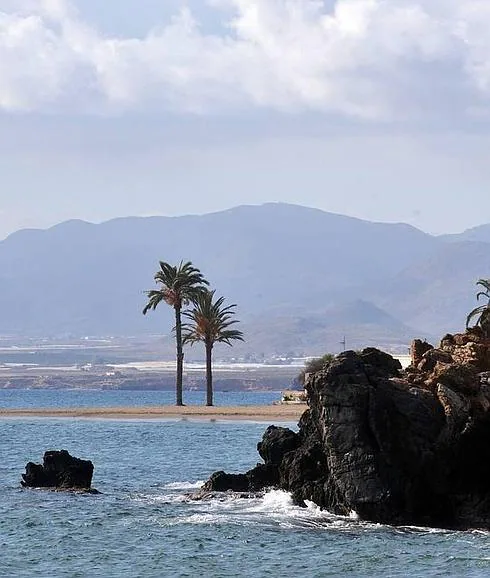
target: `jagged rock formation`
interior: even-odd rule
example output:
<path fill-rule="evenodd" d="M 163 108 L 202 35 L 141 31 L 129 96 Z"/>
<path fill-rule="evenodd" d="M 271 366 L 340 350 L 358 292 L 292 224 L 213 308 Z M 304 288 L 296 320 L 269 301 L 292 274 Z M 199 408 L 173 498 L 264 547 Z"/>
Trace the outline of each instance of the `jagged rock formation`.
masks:
<path fill-rule="evenodd" d="M 412 365 L 403 372 L 399 363 L 390 356 L 376 349 L 343 353 L 321 371 L 309 376 L 306 385 L 309 407 L 300 420 L 298 434 L 284 428 L 269 427 L 257 449 L 265 462 L 241 476 L 239 485 L 231 485 L 223 472 L 213 475 L 203 488 L 204 493 L 230 488 L 248 492 L 273 487 L 289 490 L 299 505 L 309 500 L 334 513 L 345 514 L 355 510 L 362 519 L 396 525 L 411 524 L 455 528 L 490 527 L 490 343 L 477 328 L 458 335 L 446 335 L 437 349 L 419 340 L 412 343 Z"/>
<path fill-rule="evenodd" d="M 91 488 L 94 467 L 92 462 L 73 457 L 65 450 L 60 451 L 49 451 L 45 452 L 42 465 L 29 462 L 26 466 L 26 473 L 22 475 L 21 485 L 25 487 L 46 488 L 66 490 L 79 490 L 97 492 Z"/>

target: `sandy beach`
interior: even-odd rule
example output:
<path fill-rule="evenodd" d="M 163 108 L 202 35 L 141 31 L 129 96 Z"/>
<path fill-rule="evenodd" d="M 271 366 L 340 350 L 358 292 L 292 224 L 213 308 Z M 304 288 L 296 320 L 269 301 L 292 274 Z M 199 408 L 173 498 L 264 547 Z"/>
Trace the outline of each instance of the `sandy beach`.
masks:
<path fill-rule="evenodd" d="M 36 408 L 24 409 L 0 409 L 0 418 L 30 417 L 43 418 L 81 418 L 114 419 L 184 419 L 207 420 L 242 420 L 265 421 L 297 421 L 307 407 L 305 403 L 295 405 L 243 406 L 224 406 L 220 407 L 190 406 L 179 407 L 175 406 L 141 407 L 95 408 L 47 409 Z"/>

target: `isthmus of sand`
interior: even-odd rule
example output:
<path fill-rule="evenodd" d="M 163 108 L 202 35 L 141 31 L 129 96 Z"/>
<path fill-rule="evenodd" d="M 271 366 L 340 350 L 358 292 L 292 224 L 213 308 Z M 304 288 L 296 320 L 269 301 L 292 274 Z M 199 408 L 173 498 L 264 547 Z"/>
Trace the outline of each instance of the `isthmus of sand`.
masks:
<path fill-rule="evenodd" d="M 197 419 L 277 421 L 297 421 L 306 409 L 306 404 L 258 406 L 215 406 L 211 407 L 201 406 L 153 406 L 149 407 L 79 408 L 48 409 L 44 408 L 14 409 L 0 409 L 0 418 L 30 417 L 45 418 L 75 418 L 140 419 L 176 419 L 180 418 Z"/>

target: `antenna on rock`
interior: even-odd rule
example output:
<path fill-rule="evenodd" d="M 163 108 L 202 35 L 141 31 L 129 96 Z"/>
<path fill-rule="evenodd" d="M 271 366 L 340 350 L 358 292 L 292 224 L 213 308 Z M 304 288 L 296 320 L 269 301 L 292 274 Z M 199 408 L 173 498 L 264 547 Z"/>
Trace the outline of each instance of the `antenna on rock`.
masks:
<path fill-rule="evenodd" d="M 346 337 L 344 336 L 342 341 L 340 341 L 340 343 L 343 347 L 343 351 L 345 352 L 346 348 Z"/>

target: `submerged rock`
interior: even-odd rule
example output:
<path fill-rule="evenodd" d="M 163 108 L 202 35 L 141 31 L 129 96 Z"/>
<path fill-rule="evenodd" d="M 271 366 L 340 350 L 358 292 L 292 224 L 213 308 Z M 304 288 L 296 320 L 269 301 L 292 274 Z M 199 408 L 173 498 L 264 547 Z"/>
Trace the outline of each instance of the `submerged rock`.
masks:
<path fill-rule="evenodd" d="M 399 363 L 386 353 L 370 348 L 358 353 L 352 351 L 341 354 L 322 370 L 309 376 L 305 384 L 309 406 L 299 422 L 299 434 L 285 428 L 268 427 L 257 449 L 265 463 L 244 474 L 231 475 L 220 472 L 213 475 L 204 487 L 209 492 L 227 490 L 256 492 L 271 487 L 291 492 L 296 503 L 302 505 L 307 499 L 334 513 L 345 515 L 354 510 L 364 520 L 397 525 L 420 525 L 454 528 L 490 528 L 490 389 L 487 384 L 490 367 L 490 342 L 477 333 L 467 332 L 459 336 L 446 336 L 438 349 L 418 341 L 412 346 L 413 364 L 404 372 Z"/>
<path fill-rule="evenodd" d="M 65 450 L 59 451 L 49 451 L 45 452 L 42 465 L 29 462 L 26 466 L 26 473 L 22 475 L 21 486 L 26 487 L 45 488 L 67 490 L 79 490 L 97 492 L 91 488 L 92 479 L 94 468 L 93 463 L 87 460 L 83 460 L 72 456 Z"/>

